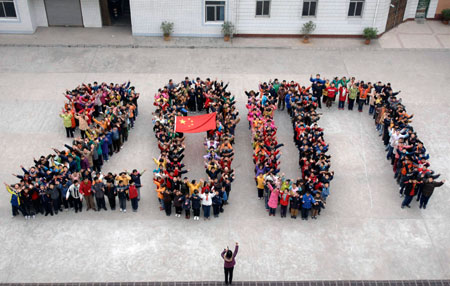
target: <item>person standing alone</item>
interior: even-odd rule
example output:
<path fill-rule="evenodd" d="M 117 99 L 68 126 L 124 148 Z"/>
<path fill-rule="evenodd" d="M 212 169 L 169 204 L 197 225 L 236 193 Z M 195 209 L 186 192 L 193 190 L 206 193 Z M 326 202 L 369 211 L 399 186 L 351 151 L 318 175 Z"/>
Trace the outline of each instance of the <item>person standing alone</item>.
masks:
<path fill-rule="evenodd" d="M 238 252 L 239 246 L 240 245 L 236 242 L 235 248 L 234 252 L 228 249 L 228 247 L 222 251 L 221 256 L 224 260 L 224 265 L 225 283 L 226 285 L 230 284 L 231 285 L 232 283 L 234 266 L 236 265 L 235 258 Z"/>

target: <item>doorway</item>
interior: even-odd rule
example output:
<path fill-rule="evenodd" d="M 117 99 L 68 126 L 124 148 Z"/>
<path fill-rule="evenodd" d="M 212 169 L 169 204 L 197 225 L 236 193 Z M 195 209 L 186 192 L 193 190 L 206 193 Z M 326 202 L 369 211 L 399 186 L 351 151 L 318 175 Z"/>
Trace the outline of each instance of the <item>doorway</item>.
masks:
<path fill-rule="evenodd" d="M 128 0 L 108 0 L 109 13 L 111 21 L 111 25 L 118 26 L 131 26 L 131 18 L 130 1 Z"/>
<path fill-rule="evenodd" d="M 431 0 L 419 0 L 416 12 L 415 18 L 418 19 L 425 19 L 427 14 L 428 9 L 430 1 Z"/>
<path fill-rule="evenodd" d="M 387 31 L 397 26 L 401 23 L 403 22 L 404 15 L 406 10 L 407 0 L 391 0 L 390 8 L 385 31 Z"/>

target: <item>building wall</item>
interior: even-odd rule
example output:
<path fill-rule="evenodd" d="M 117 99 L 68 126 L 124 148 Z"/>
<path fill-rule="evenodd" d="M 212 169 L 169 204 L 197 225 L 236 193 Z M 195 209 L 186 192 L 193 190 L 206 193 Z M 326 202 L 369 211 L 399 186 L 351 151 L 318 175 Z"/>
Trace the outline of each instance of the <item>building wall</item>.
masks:
<path fill-rule="evenodd" d="M 100 5 L 99 0 L 80 0 L 83 21 L 84 27 L 102 27 L 102 23 Z"/>
<path fill-rule="evenodd" d="M 17 19 L 0 19 L 0 33 L 15 33 L 30 34 L 34 33 L 36 27 L 33 21 L 33 16 L 30 12 L 29 5 L 30 0 L 14 0 L 15 5 L 16 9 Z"/>
<path fill-rule="evenodd" d="M 360 35 L 365 27 L 374 27 L 378 28 L 379 32 L 384 32 L 390 1 L 386 0 L 380 0 L 378 3 L 378 9 L 375 15 L 377 0 L 367 0 L 364 5 L 363 10 L 362 17 L 348 17 L 349 0 L 319 0 L 317 6 L 316 17 L 302 17 L 303 1 L 295 0 L 290 0 L 278 1 L 272 0 L 270 12 L 270 17 L 255 17 L 256 0 L 240 0 L 239 8 L 238 29 L 238 33 L 247 34 L 300 34 L 301 28 L 304 23 L 311 20 L 316 23 L 316 29 L 314 34 Z"/>
<path fill-rule="evenodd" d="M 236 34 L 299 34 L 303 24 L 311 19 L 318 25 L 314 34 L 360 35 L 365 27 L 377 27 L 380 33 L 384 31 L 389 8 L 390 0 L 366 0 L 362 17 L 347 17 L 349 0 L 319 0 L 316 17 L 301 17 L 303 1 L 299 0 L 272 0 L 270 12 L 270 17 L 255 17 L 256 0 L 226 0 L 226 20 L 230 20 L 236 25 Z M 160 28 L 161 22 L 165 20 L 174 22 L 174 36 L 221 36 L 221 24 L 204 24 L 204 0 L 186 0 L 182 2 L 169 0 L 152 1 L 144 0 L 131 0 L 131 6 L 133 35 L 147 35 L 151 36 L 162 35 Z M 378 1 L 378 11 L 374 22 L 377 3 Z"/>
<path fill-rule="evenodd" d="M 185 0 L 181 1 L 165 0 L 152 1 L 146 0 L 130 0 L 132 27 L 133 35 L 140 36 L 158 36 L 162 35 L 160 28 L 161 22 L 168 21 L 174 23 L 174 36 L 203 36 L 207 37 L 216 36 L 221 36 L 221 24 L 204 23 L 204 0 Z M 232 0 L 226 0 L 225 16 L 227 20 L 233 20 L 233 13 Z"/>
<path fill-rule="evenodd" d="M 48 23 L 44 0 L 29 0 L 30 6 L 30 10 L 33 16 L 34 22 L 36 26 L 41 26 L 48 27 Z"/>
<path fill-rule="evenodd" d="M 450 9 L 450 0 L 438 0 L 437 8 L 435 13 L 440 15 L 443 9 Z"/>

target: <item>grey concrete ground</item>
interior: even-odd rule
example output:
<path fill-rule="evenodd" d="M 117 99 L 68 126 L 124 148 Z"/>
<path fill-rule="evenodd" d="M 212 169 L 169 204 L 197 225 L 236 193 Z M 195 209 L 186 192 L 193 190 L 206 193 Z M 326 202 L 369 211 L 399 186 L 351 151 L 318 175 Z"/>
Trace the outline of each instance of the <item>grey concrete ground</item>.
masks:
<path fill-rule="evenodd" d="M 48 27 L 39 27 L 33 35 L 0 34 L 0 45 L 59 46 L 102 46 L 137 47 L 175 48 L 179 47 L 214 48 L 253 48 L 257 47 L 266 48 L 313 49 L 333 49 L 348 48 L 368 50 L 381 49 L 413 48 L 436 49 L 450 49 L 450 26 L 443 24 L 439 21 L 426 21 L 421 24 L 414 21 L 408 21 L 387 32 L 367 46 L 361 38 L 312 38 L 309 44 L 305 44 L 298 38 L 249 38 L 237 37 L 228 42 L 224 42 L 222 38 L 206 38 L 174 37 L 167 42 L 160 37 L 132 37 L 131 26 L 112 26 L 100 28 Z"/>
<path fill-rule="evenodd" d="M 0 181 L 14 182 L 11 172 L 19 172 L 19 164 L 30 165 L 33 157 L 50 151 L 50 147 L 58 147 L 67 142 L 61 120 L 57 115 L 64 101 L 61 92 L 82 82 L 100 81 L 119 82 L 130 79 L 141 93 L 140 116 L 127 144 L 105 167 L 105 171 L 153 168 L 152 157 L 159 153 L 151 129 L 152 98 L 157 89 L 171 78 L 179 82 L 185 75 L 218 78 L 230 81 L 230 90 L 237 95 L 239 109 L 243 119 L 237 130 L 236 157 L 234 164 L 237 174 L 228 206 L 220 218 L 205 222 L 166 217 L 159 209 L 150 173 L 144 175 L 141 205 L 138 213 L 101 212 L 65 213 L 52 217 L 38 217 L 33 222 L 11 217 L 7 191 L 0 192 L 0 282 L 33 282 L 222 280 L 220 250 L 238 240 L 241 245 L 235 272 L 235 280 L 391 279 L 450 279 L 450 229 L 449 188 L 447 183 L 435 192 L 427 210 L 420 210 L 414 202 L 412 209 L 400 209 L 400 200 L 390 165 L 386 160 L 383 146 L 368 115 L 350 111 L 325 110 L 321 120 L 332 155 L 332 166 L 336 173 L 327 207 L 317 221 L 304 221 L 268 217 L 262 202 L 257 200 L 253 178 L 250 137 L 247 127 L 244 90 L 256 88 L 258 82 L 269 78 L 292 79 L 305 83 L 311 73 L 321 73 L 326 77 L 348 75 L 367 80 L 391 81 L 395 89 L 400 89 L 408 111 L 415 114 L 414 126 L 431 155 L 432 168 L 448 179 L 450 155 L 449 105 L 446 85 L 450 79 L 450 55 L 448 51 L 400 50 L 361 51 L 349 49 L 331 51 L 259 49 L 138 49 L 39 48 L 3 47 L 0 65 L 0 163 Z M 282 171 L 291 177 L 298 176 L 297 156 L 286 114 L 279 113 L 275 116 L 279 127 L 279 141 L 283 142 Z M 185 162 L 190 166 L 192 177 L 205 176 L 198 156 L 204 152 L 200 145 L 201 135 L 188 136 Z"/>

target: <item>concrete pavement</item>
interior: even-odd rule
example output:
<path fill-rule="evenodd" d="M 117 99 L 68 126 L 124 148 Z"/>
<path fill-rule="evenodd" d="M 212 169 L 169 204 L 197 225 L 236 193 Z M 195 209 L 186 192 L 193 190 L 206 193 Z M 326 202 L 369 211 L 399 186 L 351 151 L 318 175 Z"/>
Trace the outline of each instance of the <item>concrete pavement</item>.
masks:
<path fill-rule="evenodd" d="M 450 131 L 447 127 L 449 105 L 444 84 L 450 80 L 450 53 L 439 50 L 304 50 L 267 48 L 263 49 L 169 49 L 51 48 L 1 47 L 0 75 L 0 148 L 0 181 L 14 182 L 11 172 L 19 172 L 19 164 L 30 165 L 34 156 L 50 152 L 50 147 L 60 147 L 67 142 L 61 120 L 57 115 L 64 101 L 61 92 L 80 83 L 93 81 L 122 82 L 130 79 L 141 93 L 140 116 L 122 152 L 112 158 L 105 167 L 105 171 L 153 168 L 152 157 L 159 154 L 151 128 L 153 94 L 171 78 L 180 82 L 185 76 L 216 77 L 230 82 L 230 89 L 237 98 L 242 120 L 237 129 L 236 158 L 233 164 L 237 174 L 228 206 L 220 218 L 205 222 L 167 217 L 160 212 L 149 172 L 143 176 L 143 197 L 138 213 L 101 212 L 65 213 L 52 217 L 38 217 L 33 222 L 11 217 L 7 192 L 0 192 L 0 270 L 0 282 L 169 281 L 209 281 L 222 279 L 222 262 L 219 256 L 221 249 L 238 241 L 241 245 L 234 279 L 244 281 L 264 280 L 377 279 L 450 279 L 450 233 L 449 184 L 437 189 L 427 210 L 420 210 L 415 203 L 412 209 L 400 209 L 400 200 L 390 165 L 386 160 L 383 146 L 368 115 L 335 109 L 325 110 L 320 123 L 325 129 L 325 138 L 329 142 L 333 168 L 336 173 L 327 207 L 317 221 L 304 221 L 268 217 L 261 201 L 257 200 L 251 156 L 250 136 L 245 119 L 245 90 L 255 89 L 258 83 L 270 78 L 293 79 L 305 84 L 310 74 L 320 73 L 329 78 L 336 75 L 355 76 L 360 79 L 390 81 L 395 89 L 400 89 L 409 112 L 415 114 L 414 125 L 430 154 L 432 167 L 446 179 L 450 173 Z M 283 142 L 282 171 L 292 178 L 298 176 L 297 157 L 286 113 L 277 113 L 278 141 Z M 185 162 L 190 168 L 192 177 L 205 176 L 198 157 L 203 151 L 196 136 L 188 136 Z"/>
<path fill-rule="evenodd" d="M 222 38 L 203 38 L 173 37 L 168 43 L 160 37 L 133 37 L 131 33 L 131 27 L 123 26 L 109 26 L 102 28 L 49 27 L 39 27 L 34 35 L 22 35 L 0 34 L 0 46 L 32 46 L 53 47 L 64 46 L 93 47 L 97 46 L 110 47 L 135 47 L 158 48 L 273 48 L 296 49 L 356 49 L 371 50 L 396 48 L 450 49 L 450 25 L 444 25 L 438 21 L 426 21 L 422 24 L 412 21 L 408 21 L 382 35 L 379 39 L 375 40 L 369 45 L 365 45 L 363 39 L 359 38 L 312 38 L 310 44 L 305 44 L 298 38 L 246 38 L 238 37 L 229 42 L 224 42 Z"/>

